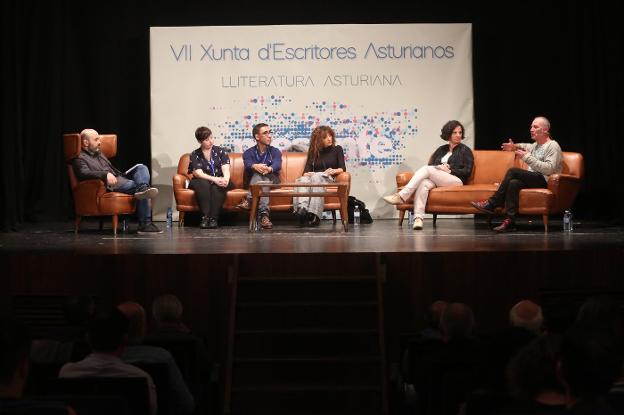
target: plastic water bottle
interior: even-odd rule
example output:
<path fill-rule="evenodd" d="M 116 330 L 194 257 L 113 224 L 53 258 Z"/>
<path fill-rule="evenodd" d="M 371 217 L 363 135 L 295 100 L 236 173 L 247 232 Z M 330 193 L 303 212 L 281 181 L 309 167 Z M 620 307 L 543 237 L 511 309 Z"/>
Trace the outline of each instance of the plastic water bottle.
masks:
<path fill-rule="evenodd" d="M 353 225 L 355 226 L 359 226 L 360 224 L 360 209 L 358 204 L 355 204 L 353 213 L 354 221 Z"/>
<path fill-rule="evenodd" d="M 167 228 L 171 228 L 172 226 L 172 211 L 171 207 L 169 207 L 167 208 L 166 217 L 166 226 Z"/>
<path fill-rule="evenodd" d="M 123 233 L 127 233 L 128 231 L 128 221 L 126 217 L 125 216 L 122 218 L 121 225 L 121 230 Z"/>
<path fill-rule="evenodd" d="M 563 217 L 563 229 L 564 231 L 569 232 L 573 230 L 573 224 L 572 220 L 573 216 L 571 211 L 569 210 L 565 210 Z"/>
<path fill-rule="evenodd" d="M 412 227 L 414 222 L 414 216 L 413 211 L 410 210 L 408 213 L 408 223 L 410 227 Z"/>

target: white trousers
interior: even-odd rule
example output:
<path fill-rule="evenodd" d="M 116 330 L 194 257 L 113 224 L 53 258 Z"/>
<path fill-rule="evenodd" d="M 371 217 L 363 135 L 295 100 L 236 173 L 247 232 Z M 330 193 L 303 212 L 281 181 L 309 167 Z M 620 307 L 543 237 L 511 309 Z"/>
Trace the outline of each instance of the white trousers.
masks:
<path fill-rule="evenodd" d="M 293 203 L 294 211 L 296 212 L 298 208 L 303 208 L 321 218 L 324 206 L 324 197 L 308 197 L 304 196 L 302 197 L 293 197 Z M 331 183 L 335 182 L 334 177 L 323 176 L 319 171 L 310 176 L 303 176 L 296 179 L 296 182 L 301 183 L 310 183 L 314 184 L 327 183 Z M 326 188 L 322 187 L 294 187 L 295 192 L 322 192 L 326 191 Z"/>
<path fill-rule="evenodd" d="M 456 176 L 438 169 L 434 166 L 424 166 L 416 171 L 414 175 L 408 183 L 399 193 L 402 199 L 406 201 L 416 192 L 414 199 L 414 216 L 418 218 L 424 218 L 426 204 L 428 196 L 430 190 L 436 187 L 457 186 L 463 185 L 462 181 Z"/>

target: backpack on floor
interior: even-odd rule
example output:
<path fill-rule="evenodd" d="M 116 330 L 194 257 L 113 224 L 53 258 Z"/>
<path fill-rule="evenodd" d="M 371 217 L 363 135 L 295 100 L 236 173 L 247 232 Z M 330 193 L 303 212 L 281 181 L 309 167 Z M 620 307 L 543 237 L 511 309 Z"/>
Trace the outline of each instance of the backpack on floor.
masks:
<path fill-rule="evenodd" d="M 354 209 L 356 205 L 359 207 L 360 213 L 360 224 L 369 224 L 373 222 L 373 220 L 368 209 L 367 210 L 364 202 L 352 196 L 348 196 L 348 223 L 353 224 L 354 221 L 353 216 Z"/>

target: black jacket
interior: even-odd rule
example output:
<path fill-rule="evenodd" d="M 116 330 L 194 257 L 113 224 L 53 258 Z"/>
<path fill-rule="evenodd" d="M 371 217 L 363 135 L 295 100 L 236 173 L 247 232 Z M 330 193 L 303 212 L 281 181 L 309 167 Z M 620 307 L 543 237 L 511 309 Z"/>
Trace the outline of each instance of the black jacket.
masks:
<path fill-rule="evenodd" d="M 448 162 L 451 169 L 451 173 L 461 179 L 465 185 L 471 174 L 473 168 L 474 160 L 473 154 L 471 149 L 462 143 L 459 143 L 453 150 Z M 428 164 L 431 165 L 437 165 L 441 164 L 441 160 L 449 151 L 449 144 L 444 144 L 435 151 L 431 157 Z"/>

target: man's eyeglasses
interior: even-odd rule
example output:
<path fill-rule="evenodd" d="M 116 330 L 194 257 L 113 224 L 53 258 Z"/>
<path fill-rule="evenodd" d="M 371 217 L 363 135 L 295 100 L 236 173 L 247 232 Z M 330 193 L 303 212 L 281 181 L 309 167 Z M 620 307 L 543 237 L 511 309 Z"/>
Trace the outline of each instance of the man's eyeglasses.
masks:
<path fill-rule="evenodd" d="M 272 130 L 268 130 L 268 131 L 261 132 L 258 134 L 263 135 L 272 135 L 274 132 Z"/>

